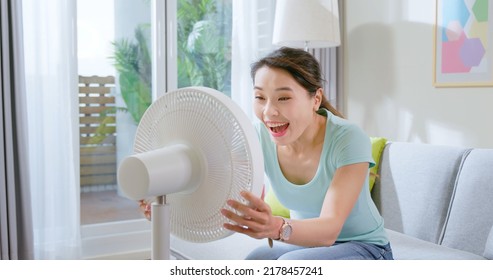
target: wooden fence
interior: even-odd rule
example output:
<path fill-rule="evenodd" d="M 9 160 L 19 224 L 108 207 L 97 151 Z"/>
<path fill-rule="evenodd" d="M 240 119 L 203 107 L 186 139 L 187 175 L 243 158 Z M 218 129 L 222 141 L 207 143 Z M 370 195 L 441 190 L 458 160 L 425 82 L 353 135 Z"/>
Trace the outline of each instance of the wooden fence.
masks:
<path fill-rule="evenodd" d="M 81 187 L 87 186 L 104 185 L 116 185 L 116 172 L 117 168 L 116 151 L 116 115 L 115 98 L 112 92 L 115 85 L 115 78 L 112 76 L 103 77 L 95 76 L 79 76 L 79 108 L 80 130 L 80 159 Z"/>

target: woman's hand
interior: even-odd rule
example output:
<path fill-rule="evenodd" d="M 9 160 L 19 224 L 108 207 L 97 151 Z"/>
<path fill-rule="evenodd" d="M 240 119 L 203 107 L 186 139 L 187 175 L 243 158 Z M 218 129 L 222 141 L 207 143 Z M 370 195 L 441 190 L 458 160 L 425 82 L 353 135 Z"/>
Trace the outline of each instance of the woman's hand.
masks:
<path fill-rule="evenodd" d="M 260 198 L 255 196 L 250 192 L 242 192 L 241 194 L 250 204 L 243 204 L 235 200 L 228 200 L 227 204 L 235 210 L 236 210 L 238 214 L 235 213 L 226 209 L 221 210 L 222 214 L 232 222 L 224 224 L 224 227 L 229 230 L 244 234 L 257 239 L 267 238 L 278 239 L 279 237 L 279 229 L 282 224 L 282 218 L 274 217 L 272 214 L 270 206 Z"/>
<path fill-rule="evenodd" d="M 143 213 L 147 220 L 151 221 L 151 203 L 153 202 L 144 200 L 139 200 L 139 207 L 142 213 Z"/>

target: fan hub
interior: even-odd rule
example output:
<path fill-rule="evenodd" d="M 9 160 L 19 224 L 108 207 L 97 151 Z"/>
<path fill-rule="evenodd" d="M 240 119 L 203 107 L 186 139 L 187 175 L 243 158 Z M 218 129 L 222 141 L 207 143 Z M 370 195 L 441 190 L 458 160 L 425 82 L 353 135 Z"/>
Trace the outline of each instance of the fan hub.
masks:
<path fill-rule="evenodd" d="M 143 199 L 155 196 L 159 196 L 176 193 L 186 194 L 195 191 L 200 181 L 200 173 L 201 167 L 200 158 L 189 146 L 182 144 L 176 144 L 154 150 L 130 156 L 124 159 L 119 167 L 120 185 L 121 189 L 126 196 L 132 199 L 137 200 Z"/>

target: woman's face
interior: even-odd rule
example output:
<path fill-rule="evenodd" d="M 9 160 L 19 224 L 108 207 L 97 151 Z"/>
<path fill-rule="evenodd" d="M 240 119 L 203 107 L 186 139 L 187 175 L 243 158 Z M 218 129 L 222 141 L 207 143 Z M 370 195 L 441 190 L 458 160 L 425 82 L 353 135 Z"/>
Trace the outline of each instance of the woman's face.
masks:
<path fill-rule="evenodd" d="M 281 145 L 287 145 L 299 139 L 308 126 L 314 122 L 314 116 L 320 104 L 319 98 L 313 98 L 308 94 L 306 89 L 296 82 L 292 76 L 285 70 L 263 66 L 256 72 L 254 82 L 254 110 L 257 118 L 263 122 L 270 132 L 271 137 L 276 144 Z"/>

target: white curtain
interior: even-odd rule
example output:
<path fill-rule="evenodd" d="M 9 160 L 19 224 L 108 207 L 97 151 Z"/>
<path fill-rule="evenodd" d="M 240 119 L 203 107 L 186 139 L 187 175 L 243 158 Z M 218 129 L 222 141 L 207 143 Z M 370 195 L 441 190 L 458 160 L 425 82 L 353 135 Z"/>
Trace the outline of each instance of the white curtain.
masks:
<path fill-rule="evenodd" d="M 232 46 L 232 90 L 231 97 L 242 108 L 252 121 L 255 119 L 252 106 L 253 96 L 253 86 L 250 74 L 250 64 L 254 62 L 262 56 L 274 49 L 272 43 L 272 30 L 275 11 L 275 4 L 274 0 L 235 0 L 233 3 L 233 23 Z"/>
<path fill-rule="evenodd" d="M 35 259 L 78 259 L 80 255 L 80 228 L 78 128 L 78 89 L 76 35 L 76 0 L 23 0 L 23 15 L 25 54 L 26 88 L 28 100 L 28 123 L 31 190 L 34 234 Z"/>

